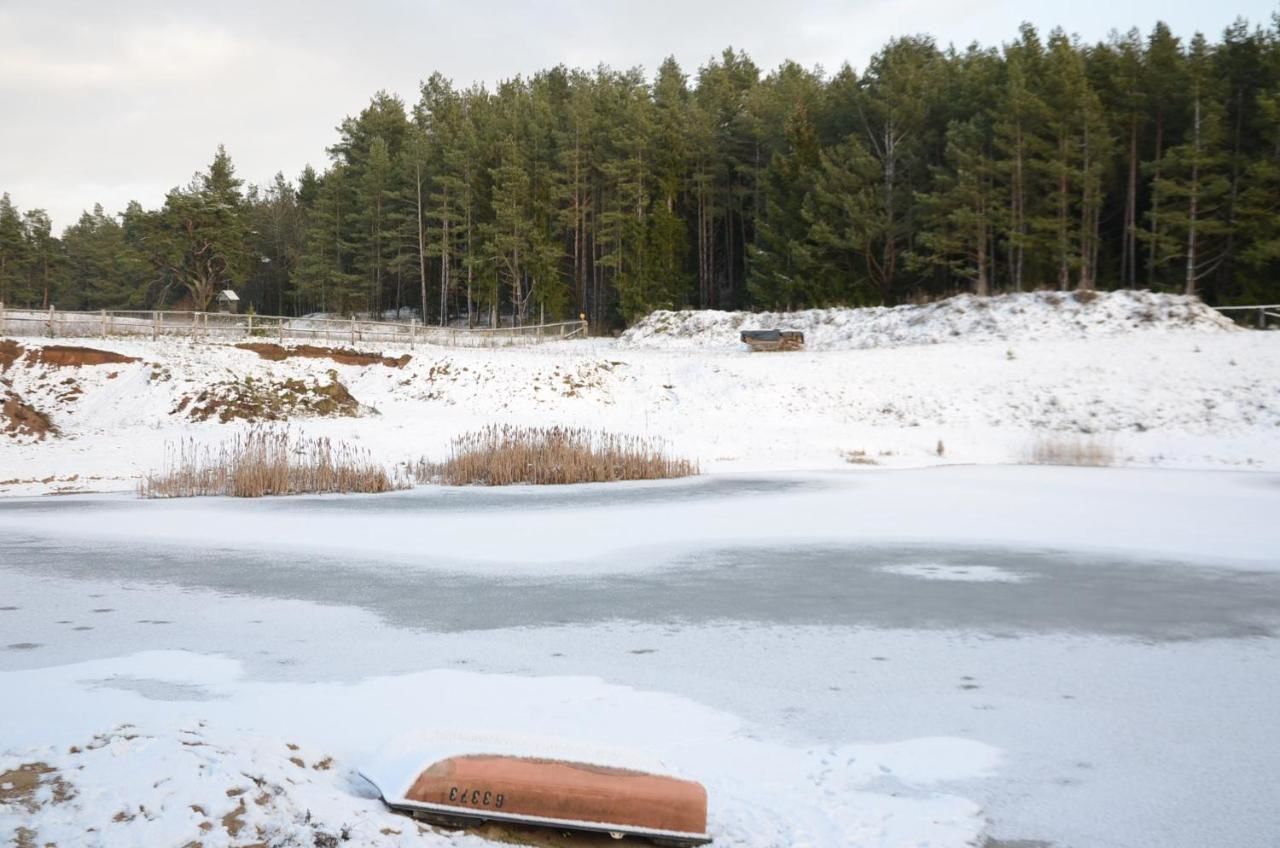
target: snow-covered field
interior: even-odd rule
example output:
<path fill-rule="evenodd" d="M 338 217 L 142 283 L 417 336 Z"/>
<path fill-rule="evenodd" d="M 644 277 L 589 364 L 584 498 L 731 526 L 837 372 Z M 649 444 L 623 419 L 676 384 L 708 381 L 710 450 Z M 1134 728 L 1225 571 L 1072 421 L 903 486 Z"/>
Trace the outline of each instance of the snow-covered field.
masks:
<path fill-rule="evenodd" d="M 1210 310 L 1181 298 L 1123 293 L 1088 301 L 1041 294 L 883 310 L 832 310 L 779 317 L 694 313 L 656 315 L 619 340 L 582 340 L 523 350 L 392 349 L 370 365 L 303 357 L 269 360 L 250 350 L 178 340 L 68 340 L 138 360 L 70 366 L 36 337 L 0 349 L 0 402 L 19 400 L 56 428 L 44 436 L 1 433 L 0 542 L 0 845 L 255 845 L 488 845 L 478 836 L 425 829 L 386 811 L 356 770 L 432 752 L 483 749 L 572 756 L 692 776 L 708 785 L 712 835 L 720 846 L 990 846 L 1272 848 L 1276 843 L 1280 601 L 1280 333 L 1237 331 Z M 683 481 L 532 490 L 422 489 L 389 495 L 265 500 L 138 501 L 128 492 L 177 439 L 214 444 L 245 426 L 242 414 L 283 417 L 291 428 L 359 444 L 387 464 L 440 455 L 455 434 L 490 423 L 571 424 L 660 437 L 711 474 Z M 737 328 L 765 322 L 806 331 L 807 352 L 751 355 L 737 343 Z M 1025 467 L 1027 459 L 1076 453 L 1116 468 Z M 11 497 L 50 493 L 117 492 L 66 498 Z"/>
<path fill-rule="evenodd" d="M 1056 325 L 1043 296 L 1021 296 L 1029 305 L 1019 314 L 1008 300 L 999 310 L 1003 337 L 974 330 L 944 343 L 907 345 L 862 329 L 843 338 L 867 349 L 752 355 L 734 341 L 693 351 L 680 348 L 692 336 L 664 336 L 659 347 L 636 349 L 633 339 L 557 343 L 526 350 L 459 350 L 425 347 L 387 352 L 389 357 L 411 356 L 406 365 L 352 365 L 321 358 L 264 359 L 250 350 L 176 340 L 101 340 L 89 345 L 139 359 L 136 363 L 72 367 L 29 362 L 49 340 L 18 339 L 25 352 L 0 375 L 13 393 L 50 418 L 61 434 L 43 439 L 0 437 L 0 494 L 131 489 L 138 476 L 160 466 L 166 444 L 184 438 L 216 443 L 234 428 L 218 421 L 226 403 L 262 406 L 264 396 L 294 398 L 294 427 L 360 443 L 387 464 L 442 454 L 452 436 L 489 423 L 569 424 L 664 437 L 674 449 L 712 471 L 830 469 L 842 467 L 1025 462 L 1046 446 L 1095 452 L 1117 465 L 1280 469 L 1280 333 L 1233 330 L 1214 314 L 1160 295 L 1171 318 L 1129 330 L 1106 316 L 1135 314 L 1154 305 L 1125 292 L 1092 301 L 1096 326 L 1078 321 L 1079 304 L 1067 296 Z M 318 417 L 309 413 L 338 382 L 348 391 L 360 417 Z M 844 310 L 840 320 L 875 324 L 878 310 Z M 905 323 L 936 336 L 951 318 Z"/>

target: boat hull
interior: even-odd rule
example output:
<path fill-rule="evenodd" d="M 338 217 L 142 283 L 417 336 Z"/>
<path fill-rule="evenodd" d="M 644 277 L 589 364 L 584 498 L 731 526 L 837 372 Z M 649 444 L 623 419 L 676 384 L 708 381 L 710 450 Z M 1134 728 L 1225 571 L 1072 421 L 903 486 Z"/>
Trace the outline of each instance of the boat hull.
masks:
<path fill-rule="evenodd" d="M 379 788 L 385 803 L 393 809 L 450 826 L 494 822 L 635 836 L 673 845 L 700 845 L 711 841 L 705 832 L 707 800 L 705 789 L 696 782 L 631 770 L 549 759 L 480 755 L 450 757 L 434 763 L 418 774 L 401 798 L 389 796 Z"/>

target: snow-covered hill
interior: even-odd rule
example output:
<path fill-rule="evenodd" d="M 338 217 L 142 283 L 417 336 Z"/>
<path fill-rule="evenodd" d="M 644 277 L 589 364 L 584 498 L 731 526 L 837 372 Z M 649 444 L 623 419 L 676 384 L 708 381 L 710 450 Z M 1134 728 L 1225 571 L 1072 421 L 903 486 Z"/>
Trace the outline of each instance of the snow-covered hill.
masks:
<path fill-rule="evenodd" d="M 1008 294 L 987 298 L 964 295 L 929 304 L 887 307 L 817 309 L 785 313 L 730 312 L 710 310 L 656 311 L 623 334 L 618 344 L 623 348 L 702 349 L 738 347 L 741 329 L 803 330 L 810 350 L 841 350 L 931 344 L 961 340 L 965 342 L 1074 339 L 1148 332 L 1191 331 L 1202 332 L 1231 331 L 1236 325 L 1195 298 L 1142 291 L 1121 291 L 1092 294 L 1048 292 Z"/>

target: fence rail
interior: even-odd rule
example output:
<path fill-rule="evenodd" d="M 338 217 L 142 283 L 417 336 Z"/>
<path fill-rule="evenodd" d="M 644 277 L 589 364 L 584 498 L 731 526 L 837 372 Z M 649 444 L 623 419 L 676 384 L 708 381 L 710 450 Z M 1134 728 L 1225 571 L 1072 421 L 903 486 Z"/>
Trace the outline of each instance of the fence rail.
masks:
<path fill-rule="evenodd" d="M 232 341 L 255 339 L 266 341 L 303 341 L 326 344 L 370 344 L 413 347 L 418 344 L 464 347 L 493 347 L 520 346 L 587 337 L 587 321 L 573 321 L 515 327 L 483 328 L 456 328 L 425 325 L 415 322 L 394 322 L 359 319 L 299 318 L 246 314 L 164 311 L 78 311 L 11 309 L 0 303 L 0 335 L 57 338 L 101 338 L 125 336 L 157 338 L 175 336 L 204 341 Z"/>
<path fill-rule="evenodd" d="M 1214 307 L 1218 312 L 1246 312 L 1257 311 L 1256 325 L 1258 329 L 1266 329 L 1268 318 L 1280 320 L 1280 304 L 1264 305 L 1226 306 Z"/>

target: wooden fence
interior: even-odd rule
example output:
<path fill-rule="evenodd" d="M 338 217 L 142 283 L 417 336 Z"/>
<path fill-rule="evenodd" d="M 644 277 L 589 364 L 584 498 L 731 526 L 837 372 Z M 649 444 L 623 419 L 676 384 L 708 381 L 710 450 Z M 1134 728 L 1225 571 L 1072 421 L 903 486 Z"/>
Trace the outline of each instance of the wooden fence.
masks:
<path fill-rule="evenodd" d="M 1266 329 L 1268 317 L 1280 321 L 1280 303 L 1270 305 L 1227 306 L 1219 307 L 1213 307 L 1219 312 L 1256 312 L 1256 328 L 1261 329 Z"/>
<path fill-rule="evenodd" d="M 284 342 L 301 341 L 325 345 L 344 344 L 348 345 L 371 344 L 387 346 L 425 344 L 464 347 L 493 347 L 522 346 L 587 337 L 587 321 L 575 321 L 515 327 L 483 328 L 458 328 L 423 325 L 415 321 L 401 322 L 347 319 L 270 316 L 251 314 L 163 311 L 80 311 L 11 309 L 0 303 L 0 335 L 55 338 L 163 337 L 183 337 L 204 341 L 241 341 L 247 339 Z"/>

